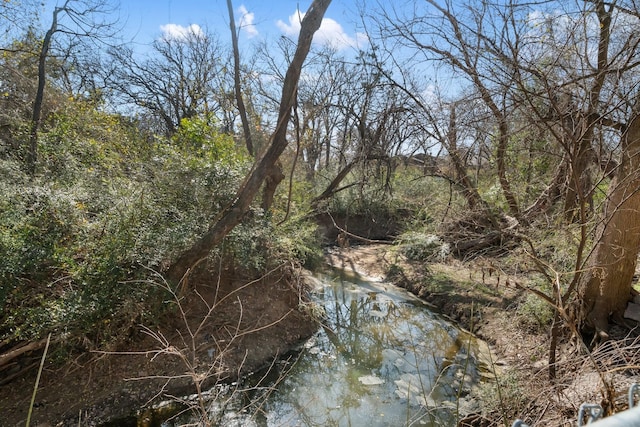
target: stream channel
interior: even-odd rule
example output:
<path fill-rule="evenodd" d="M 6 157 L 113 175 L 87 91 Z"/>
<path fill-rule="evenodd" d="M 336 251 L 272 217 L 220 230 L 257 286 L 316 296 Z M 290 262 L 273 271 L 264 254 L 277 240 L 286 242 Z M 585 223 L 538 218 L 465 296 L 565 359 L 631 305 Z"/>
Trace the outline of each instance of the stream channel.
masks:
<path fill-rule="evenodd" d="M 244 384 L 224 387 L 211 393 L 216 396 L 208 409 L 210 418 L 217 420 L 215 425 L 226 426 L 448 426 L 455 425 L 459 417 L 478 410 L 477 404 L 468 397 L 469 391 L 485 377 L 491 377 L 486 345 L 433 311 L 422 301 L 408 292 L 375 279 L 364 278 L 343 269 L 315 276 L 315 301 L 324 314 L 324 325 L 289 362 L 282 361 L 267 374 L 256 374 Z M 198 425 L 197 419 L 184 415 L 174 416 L 169 420 L 144 423 L 138 417 L 138 425 L 170 427 L 185 425 Z"/>

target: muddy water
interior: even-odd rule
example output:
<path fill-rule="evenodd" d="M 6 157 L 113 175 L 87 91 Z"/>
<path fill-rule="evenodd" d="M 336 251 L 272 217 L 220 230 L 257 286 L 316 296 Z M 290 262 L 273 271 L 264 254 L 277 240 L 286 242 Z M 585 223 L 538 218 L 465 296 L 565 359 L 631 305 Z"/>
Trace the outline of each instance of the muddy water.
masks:
<path fill-rule="evenodd" d="M 209 410 L 209 416 L 216 419 L 216 425 L 235 426 L 405 426 L 411 425 L 444 426 L 456 425 L 456 420 L 465 414 L 476 410 L 475 403 L 466 397 L 471 387 L 479 381 L 483 370 L 482 355 L 474 338 L 437 315 L 413 295 L 381 282 L 339 272 L 316 276 L 316 310 L 324 312 L 324 327 L 306 343 L 294 363 L 282 364 L 265 376 L 258 375 L 262 382 L 235 387 L 234 397 L 213 402 Z M 184 415 L 155 425 L 175 426 L 198 420 Z M 243 388 L 250 390 L 244 394 L 237 391 Z"/>

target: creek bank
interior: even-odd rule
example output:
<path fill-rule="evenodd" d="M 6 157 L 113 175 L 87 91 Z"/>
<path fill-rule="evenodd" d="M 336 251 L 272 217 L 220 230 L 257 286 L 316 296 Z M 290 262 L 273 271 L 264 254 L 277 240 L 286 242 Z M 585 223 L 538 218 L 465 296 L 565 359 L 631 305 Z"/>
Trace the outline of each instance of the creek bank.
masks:
<path fill-rule="evenodd" d="M 289 274 L 276 274 L 250 284 L 218 276 L 204 275 L 196 280 L 185 302 L 185 315 L 163 320 L 163 327 L 149 328 L 162 334 L 153 336 L 138 332 L 114 352 L 81 354 L 69 363 L 62 365 L 47 361 L 36 399 L 33 426 L 59 426 L 96 425 L 134 413 L 139 408 L 172 395 L 185 395 L 193 392 L 193 379 L 183 360 L 167 350 L 187 348 L 188 331 L 184 329 L 185 320 L 194 327 L 207 317 L 206 332 L 194 342 L 198 350 L 193 360 L 209 362 L 208 339 L 223 342 L 236 334 L 217 366 L 226 368 L 215 373 L 227 380 L 258 369 L 299 344 L 317 330 L 317 323 L 299 308 L 302 279 Z M 333 266 L 350 270 L 359 275 L 384 279 L 409 290 L 432 305 L 436 311 L 450 318 L 489 344 L 492 363 L 505 374 L 502 383 L 503 407 L 496 406 L 496 389 L 471 398 L 481 403 L 482 409 L 466 418 L 467 423 L 459 426 L 481 426 L 510 425 L 516 417 L 536 426 L 574 426 L 578 406 L 586 401 L 599 402 L 599 373 L 585 368 L 587 358 L 560 357 L 558 388 L 550 385 L 547 378 L 548 336 L 544 330 L 531 330 L 520 323 L 517 308 L 523 294 L 512 282 L 527 283 L 527 278 L 505 273 L 491 260 L 477 260 L 471 264 L 450 260 L 445 263 L 409 263 L 395 247 L 386 244 L 329 249 L 325 258 Z M 32 373 L 0 387 L 0 410 L 3 426 L 24 425 L 35 378 L 35 368 Z M 215 293 L 216 289 L 223 295 L 233 295 L 233 303 L 223 304 L 213 312 L 208 312 L 212 302 L 201 297 Z M 624 378 L 617 376 L 615 392 L 623 398 L 633 377 Z M 594 354 L 604 360 L 608 353 Z M 38 355 L 33 355 L 31 362 L 38 361 Z M 157 339 L 167 338 L 163 345 Z"/>
<path fill-rule="evenodd" d="M 574 342 L 565 336 L 558 349 L 556 367 L 557 375 L 555 383 L 550 381 L 548 372 L 549 342 L 548 326 L 535 324 L 534 313 L 523 314 L 519 311 L 522 304 L 530 295 L 514 284 L 532 286 L 532 278 L 526 274 L 517 274 L 510 265 L 501 265 L 500 258 L 481 258 L 468 262 L 450 259 L 445 262 L 413 262 L 406 259 L 398 247 L 385 245 L 369 245 L 330 250 L 326 257 L 334 267 L 350 269 L 356 274 L 374 276 L 406 289 L 432 305 L 433 309 L 471 332 L 488 344 L 498 379 L 471 397 L 481 403 L 481 411 L 462 420 L 458 427 L 498 426 L 511 425 L 517 417 L 536 427 L 575 426 L 580 404 L 587 402 L 606 405 L 604 387 L 611 387 L 616 411 L 625 410 L 629 385 L 640 380 L 637 357 L 640 352 L 640 339 L 636 332 L 618 328 L 612 331 L 612 340 L 587 354 L 574 346 Z"/>
<path fill-rule="evenodd" d="M 277 358 L 299 345 L 317 331 L 317 322 L 298 306 L 305 287 L 303 280 L 290 271 L 278 271 L 256 281 L 239 281 L 217 275 L 202 274 L 191 279 L 191 288 L 181 301 L 181 307 L 155 325 L 144 326 L 116 348 L 81 353 L 63 365 L 51 355 L 47 359 L 36 397 L 31 425 L 44 426 L 97 426 L 115 419 L 122 419 L 153 403 L 195 393 L 195 381 L 204 390 L 218 381 L 228 382 L 269 365 Z M 25 426 L 37 368 L 0 388 L 1 427 Z M 38 361 L 39 354 L 32 357 Z"/>

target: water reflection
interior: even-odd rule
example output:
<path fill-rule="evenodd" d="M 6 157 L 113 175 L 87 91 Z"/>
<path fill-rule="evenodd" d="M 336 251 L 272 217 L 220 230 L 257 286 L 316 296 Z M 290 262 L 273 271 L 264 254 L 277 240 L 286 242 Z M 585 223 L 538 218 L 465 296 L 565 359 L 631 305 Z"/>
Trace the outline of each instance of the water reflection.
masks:
<path fill-rule="evenodd" d="M 217 425 L 269 427 L 276 426 L 452 426 L 470 408 L 464 397 L 479 377 L 474 339 L 429 310 L 417 297 L 390 285 L 347 275 L 343 272 L 332 272 L 319 276 L 317 298 L 325 312 L 324 326 L 306 345 L 293 364 L 281 362 L 278 369 L 272 369 L 269 377 L 260 376 L 259 385 L 251 379 L 228 392 L 216 391 L 211 394 L 218 396 L 209 407 L 211 419 L 217 420 Z M 164 427 L 183 425 L 198 425 L 200 421 L 184 416 L 179 416 L 160 424 Z M 467 408 L 459 407 L 464 401 Z M 244 387 L 248 392 L 239 392 Z"/>
<path fill-rule="evenodd" d="M 305 352 L 283 382 L 265 404 L 261 415 L 253 420 L 260 426 L 354 426 L 455 425 L 457 399 L 478 377 L 475 365 L 467 355 L 469 337 L 431 312 L 419 301 L 406 293 L 380 283 L 366 281 L 343 275 L 327 275 L 322 278 L 323 287 L 318 295 L 326 311 L 325 328 L 307 343 Z"/>

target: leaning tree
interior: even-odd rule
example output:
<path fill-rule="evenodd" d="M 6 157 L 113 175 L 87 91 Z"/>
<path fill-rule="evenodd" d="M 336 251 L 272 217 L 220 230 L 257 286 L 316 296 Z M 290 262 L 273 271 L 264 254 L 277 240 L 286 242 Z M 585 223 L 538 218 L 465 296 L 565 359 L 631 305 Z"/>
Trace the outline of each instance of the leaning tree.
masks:
<path fill-rule="evenodd" d="M 296 49 L 287 70 L 281 93 L 276 127 L 270 138 L 268 145 L 257 160 L 238 191 L 233 202 L 229 205 L 214 219 L 206 232 L 198 238 L 196 242 L 179 256 L 168 269 L 166 273 L 167 277 L 175 283 L 181 283 L 198 263 L 207 257 L 209 253 L 234 227 L 240 223 L 250 208 L 251 203 L 259 191 L 270 171 L 276 163 L 288 145 L 287 135 L 291 112 L 296 100 L 297 88 L 304 62 L 310 49 L 313 36 L 320 27 L 322 20 L 331 0 L 314 0 L 302 20 Z"/>

